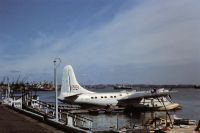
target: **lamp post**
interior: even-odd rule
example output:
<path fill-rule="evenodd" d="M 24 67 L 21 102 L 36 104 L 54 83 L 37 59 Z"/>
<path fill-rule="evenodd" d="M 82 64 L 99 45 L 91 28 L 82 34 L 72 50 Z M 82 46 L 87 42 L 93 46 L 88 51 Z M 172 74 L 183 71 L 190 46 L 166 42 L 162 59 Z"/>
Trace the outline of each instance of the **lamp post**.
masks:
<path fill-rule="evenodd" d="M 55 95 L 55 105 L 56 103 L 55 108 L 55 114 L 56 116 L 55 121 L 58 122 L 58 102 L 57 98 L 58 94 L 57 83 L 57 68 L 60 64 L 61 63 L 61 59 L 59 58 L 55 58 L 53 62 L 54 62 L 54 85 L 56 94 Z"/>

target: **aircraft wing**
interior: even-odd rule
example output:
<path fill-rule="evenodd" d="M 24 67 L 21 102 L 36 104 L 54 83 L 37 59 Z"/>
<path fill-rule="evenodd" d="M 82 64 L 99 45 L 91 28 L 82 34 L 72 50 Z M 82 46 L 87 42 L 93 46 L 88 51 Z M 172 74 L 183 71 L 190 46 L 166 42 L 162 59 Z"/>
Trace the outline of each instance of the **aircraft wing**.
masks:
<path fill-rule="evenodd" d="M 170 91 L 164 92 L 158 92 L 146 91 L 142 91 L 144 92 L 139 92 L 133 93 L 124 98 L 120 99 L 119 101 L 133 100 L 137 100 L 145 98 L 154 98 L 166 96 L 174 92 Z"/>

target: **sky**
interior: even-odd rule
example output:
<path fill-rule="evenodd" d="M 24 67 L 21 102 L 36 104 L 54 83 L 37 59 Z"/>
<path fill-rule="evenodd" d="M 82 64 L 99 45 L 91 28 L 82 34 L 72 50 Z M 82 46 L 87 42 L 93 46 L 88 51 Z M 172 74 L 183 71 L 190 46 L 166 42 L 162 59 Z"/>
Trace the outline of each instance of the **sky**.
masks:
<path fill-rule="evenodd" d="M 75 71 L 78 81 L 83 84 L 113 84 L 117 83 L 136 84 L 200 84 L 200 15 L 199 0 L 167 0 L 169 1 L 160 0 L 67 0 L 0 0 L 0 80 L 7 76 L 13 81 L 19 78 L 28 81 L 53 81 L 53 59 L 60 58 L 61 62 L 57 69 L 58 73 L 58 80 L 60 81 L 62 76 L 62 72 L 65 65 L 71 64 Z"/>

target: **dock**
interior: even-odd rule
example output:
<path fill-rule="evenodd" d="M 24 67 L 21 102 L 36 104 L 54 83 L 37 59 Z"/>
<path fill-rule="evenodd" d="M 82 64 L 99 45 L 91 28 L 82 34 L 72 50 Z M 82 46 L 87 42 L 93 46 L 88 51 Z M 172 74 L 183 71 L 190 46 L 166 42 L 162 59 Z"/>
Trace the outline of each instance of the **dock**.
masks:
<path fill-rule="evenodd" d="M 64 131 L 62 131 L 46 124 L 39 121 L 26 116 L 15 111 L 3 105 L 0 105 L 0 132 L 3 133 L 14 133 L 12 132 L 19 133 L 17 132 L 24 133 L 30 132 L 33 133 L 53 133 L 55 132 L 60 133 L 64 133 Z"/>

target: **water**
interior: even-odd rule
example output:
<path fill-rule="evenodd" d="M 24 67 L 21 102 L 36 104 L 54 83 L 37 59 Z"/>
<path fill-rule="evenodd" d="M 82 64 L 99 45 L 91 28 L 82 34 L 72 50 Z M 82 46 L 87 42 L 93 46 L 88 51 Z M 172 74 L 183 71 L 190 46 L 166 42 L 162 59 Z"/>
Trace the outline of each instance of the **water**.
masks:
<path fill-rule="evenodd" d="M 134 124 L 140 124 L 145 123 L 148 119 L 152 117 L 153 113 L 141 113 L 129 114 L 126 115 L 121 113 L 117 114 L 118 113 L 106 114 L 92 115 L 86 114 L 82 115 L 93 120 L 93 128 L 97 130 L 108 129 L 112 127 L 113 128 L 119 128 L 124 127 L 131 126 Z M 178 103 L 182 106 L 182 110 L 179 110 L 174 112 L 170 112 L 170 114 L 175 114 L 179 117 L 183 118 L 187 118 L 196 120 L 200 120 L 200 89 L 195 89 L 189 88 L 187 89 L 176 89 L 177 93 L 172 94 L 172 99 L 173 101 Z M 38 92 L 36 93 L 40 96 L 40 100 L 48 102 L 55 102 L 55 92 L 44 91 L 42 92 Z M 92 90 L 98 92 L 102 92 L 113 91 L 112 88 L 106 88 L 108 89 L 104 89 Z M 153 115 L 164 117 L 165 117 L 165 113 L 163 112 L 155 112 L 157 113 Z"/>
<path fill-rule="evenodd" d="M 178 92 L 173 94 L 172 97 L 173 101 L 177 102 L 178 103 L 182 106 L 182 110 L 176 112 L 176 114 L 180 117 L 193 119 L 198 120 L 200 120 L 200 89 L 195 89 L 189 88 L 191 89 L 177 89 Z"/>

